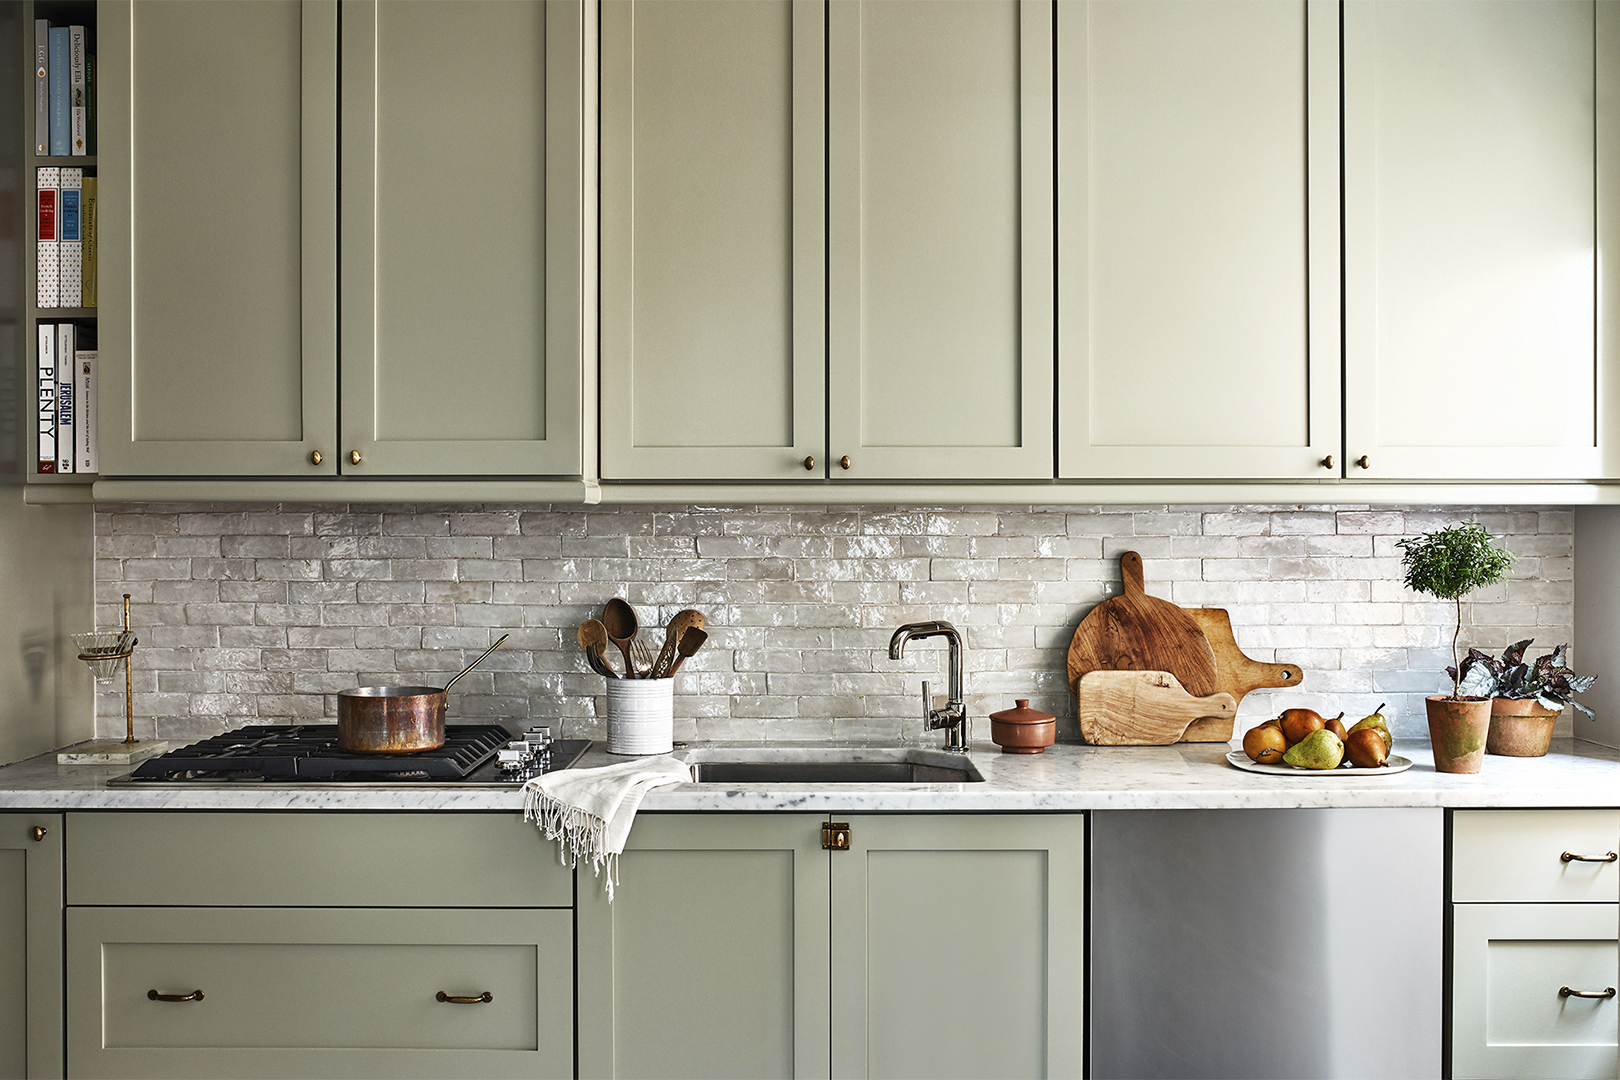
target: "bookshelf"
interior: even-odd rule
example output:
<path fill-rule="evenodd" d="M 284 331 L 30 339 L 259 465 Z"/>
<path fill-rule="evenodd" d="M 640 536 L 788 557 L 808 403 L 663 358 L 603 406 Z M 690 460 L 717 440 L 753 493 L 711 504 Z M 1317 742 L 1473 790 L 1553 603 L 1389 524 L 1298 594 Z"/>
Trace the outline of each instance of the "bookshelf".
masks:
<path fill-rule="evenodd" d="M 45 308 L 38 307 L 36 240 L 37 169 L 43 167 L 83 168 L 86 178 L 98 175 L 96 155 L 41 156 L 34 153 L 34 20 L 47 19 L 55 26 L 82 25 L 87 27 L 88 51 L 94 53 L 95 0 L 23 0 L 20 37 L 22 90 L 20 94 L 22 174 L 20 180 L 22 227 L 22 290 L 21 367 L 24 444 L 21 468 L 29 485 L 89 485 L 99 478 L 93 473 L 38 473 L 37 374 L 38 324 L 70 322 L 94 334 L 97 328 L 97 307 Z"/>

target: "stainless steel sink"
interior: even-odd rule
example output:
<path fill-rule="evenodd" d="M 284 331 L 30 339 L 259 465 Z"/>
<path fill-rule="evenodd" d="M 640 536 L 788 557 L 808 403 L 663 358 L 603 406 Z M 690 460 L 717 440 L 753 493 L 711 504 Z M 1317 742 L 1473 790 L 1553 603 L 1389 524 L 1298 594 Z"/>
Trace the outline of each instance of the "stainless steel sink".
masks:
<path fill-rule="evenodd" d="M 717 748 L 694 750 L 688 756 L 697 783 L 761 784 L 879 784 L 983 782 L 983 777 L 970 760 L 960 754 L 921 749 L 860 748 L 828 750 L 769 750 Z"/>

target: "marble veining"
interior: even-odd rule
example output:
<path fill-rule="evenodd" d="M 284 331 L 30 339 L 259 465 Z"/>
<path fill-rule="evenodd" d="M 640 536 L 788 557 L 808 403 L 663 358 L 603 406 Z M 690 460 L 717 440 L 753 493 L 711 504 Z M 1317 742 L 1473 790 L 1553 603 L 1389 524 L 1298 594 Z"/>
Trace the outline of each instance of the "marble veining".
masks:
<path fill-rule="evenodd" d="M 1180 744 L 1168 747 L 1096 747 L 1060 744 L 1039 755 L 1004 755 L 989 743 L 975 744 L 970 758 L 986 779 L 982 782 L 943 784 L 684 784 L 651 792 L 641 806 L 642 811 L 794 811 L 819 812 L 950 811 L 1069 811 L 1093 809 L 1206 809 L 1377 807 L 1579 807 L 1620 805 L 1620 750 L 1562 738 L 1545 758 L 1488 757 L 1480 775 L 1462 776 L 1436 773 L 1426 744 L 1400 743 L 1397 750 L 1415 761 L 1414 767 L 1400 774 L 1310 774 L 1296 778 L 1259 775 L 1234 768 L 1224 760 L 1227 744 Z M 420 784 L 364 788 L 314 784 L 297 786 L 246 782 L 206 786 L 107 786 L 107 781 L 129 771 L 121 767 L 59 766 L 51 754 L 0 769 L 0 809 L 62 810 L 87 809 L 511 810 L 521 812 L 520 788 L 461 787 L 451 784 Z M 793 760 L 827 752 L 827 746 L 753 746 L 733 748 L 754 760 Z M 594 747 L 577 767 L 606 765 L 617 759 Z M 701 744 L 677 751 L 714 753 L 726 744 Z"/>

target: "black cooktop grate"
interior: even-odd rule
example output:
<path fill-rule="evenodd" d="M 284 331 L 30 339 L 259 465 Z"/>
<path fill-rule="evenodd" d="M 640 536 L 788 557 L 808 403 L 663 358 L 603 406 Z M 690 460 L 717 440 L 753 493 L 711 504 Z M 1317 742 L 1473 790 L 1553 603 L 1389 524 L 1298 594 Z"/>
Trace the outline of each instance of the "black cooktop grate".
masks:
<path fill-rule="evenodd" d="M 335 724 L 307 725 L 256 725 L 227 732 L 142 762 L 130 776 L 136 780 L 227 779 L 261 778 L 266 780 L 401 779 L 463 779 L 493 756 L 515 736 L 499 725 L 446 725 L 446 743 L 437 749 L 407 754 L 356 754 L 338 749 Z"/>

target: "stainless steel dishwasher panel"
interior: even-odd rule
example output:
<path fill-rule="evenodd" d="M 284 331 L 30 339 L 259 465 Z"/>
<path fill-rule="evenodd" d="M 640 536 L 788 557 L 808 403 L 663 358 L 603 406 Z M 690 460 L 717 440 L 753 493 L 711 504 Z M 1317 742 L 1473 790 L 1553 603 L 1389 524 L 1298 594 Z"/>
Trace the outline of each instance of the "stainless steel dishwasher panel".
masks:
<path fill-rule="evenodd" d="M 1443 988 L 1443 813 L 1441 809 L 1101 810 L 1091 813 L 1091 918 L 1090 1053 L 1093 1078 L 1392 1078 L 1439 1077 L 1441 1069 Z"/>

